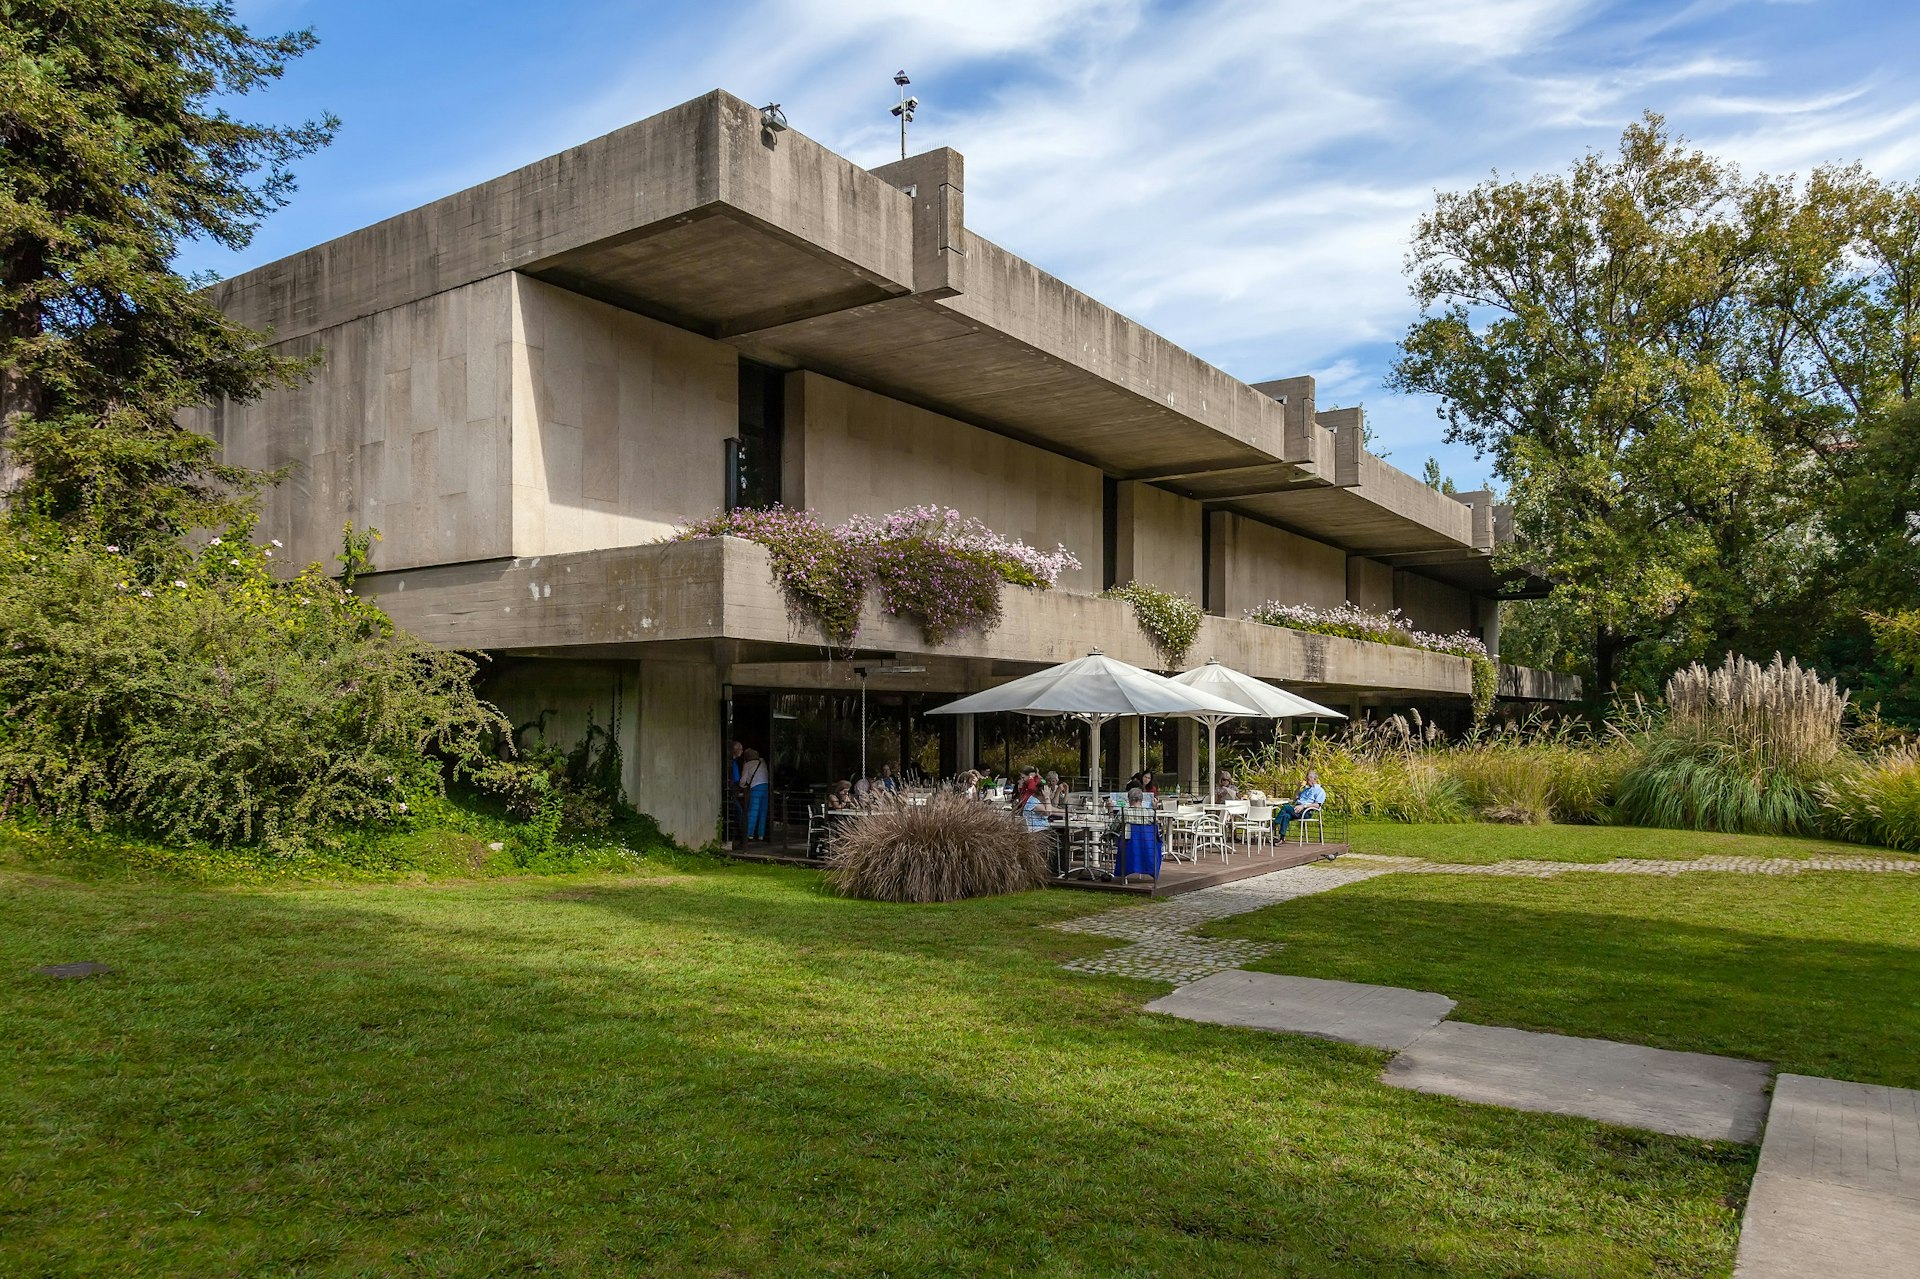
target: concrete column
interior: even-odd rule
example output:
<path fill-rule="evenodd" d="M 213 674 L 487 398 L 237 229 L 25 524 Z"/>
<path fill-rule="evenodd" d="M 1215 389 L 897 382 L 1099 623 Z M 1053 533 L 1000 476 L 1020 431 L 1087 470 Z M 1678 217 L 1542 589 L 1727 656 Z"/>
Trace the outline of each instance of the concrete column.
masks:
<path fill-rule="evenodd" d="M 1177 719 L 1177 746 L 1180 763 L 1183 790 L 1193 794 L 1200 791 L 1200 773 L 1203 763 L 1201 756 L 1203 748 L 1203 738 L 1200 725 L 1192 718 Z"/>
<path fill-rule="evenodd" d="M 1117 775 L 1114 780 L 1116 785 L 1140 770 L 1142 766 L 1141 733 L 1142 729 L 1142 718 L 1137 716 L 1127 716 L 1117 719 L 1119 742 Z"/>
<path fill-rule="evenodd" d="M 955 747 L 959 771 L 963 772 L 974 768 L 978 765 L 975 715 L 970 714 L 956 716 L 955 737 Z"/>
<path fill-rule="evenodd" d="M 1474 601 L 1477 625 L 1490 656 L 1497 660 L 1499 656 L 1501 632 L 1501 602 L 1497 599 L 1475 596 Z"/>
<path fill-rule="evenodd" d="M 629 758 L 633 780 L 628 793 L 635 807 L 652 815 L 666 833 L 695 848 L 715 841 L 720 818 L 722 758 L 719 668 L 708 663 L 639 662 L 639 706 L 636 749 Z"/>

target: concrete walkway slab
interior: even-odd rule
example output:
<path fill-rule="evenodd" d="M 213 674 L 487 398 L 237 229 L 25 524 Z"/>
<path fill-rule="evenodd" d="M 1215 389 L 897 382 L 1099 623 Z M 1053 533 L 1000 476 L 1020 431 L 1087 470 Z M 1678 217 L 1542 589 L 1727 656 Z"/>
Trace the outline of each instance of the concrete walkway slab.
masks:
<path fill-rule="evenodd" d="M 1147 1010 L 1192 1020 L 1301 1034 L 1385 1049 L 1401 1049 L 1436 1027 L 1454 1007 L 1456 1002 L 1440 994 L 1328 980 L 1231 970 L 1210 975 L 1147 1004 Z"/>
<path fill-rule="evenodd" d="M 1790 1276 L 1825 1275 L 1867 1279 L 1920 1274 L 1920 1092 L 1783 1073 L 1777 1081 L 1758 1167 L 1743 1222 L 1735 1269 L 1736 1279 L 1786 1279 Z"/>
<path fill-rule="evenodd" d="M 1746 1143 L 1759 1142 L 1766 1109 L 1770 1068 L 1766 1063 L 1450 1021 L 1418 1039 L 1388 1065 L 1382 1079 L 1396 1086 L 1510 1108 L 1580 1116 L 1676 1135 Z"/>

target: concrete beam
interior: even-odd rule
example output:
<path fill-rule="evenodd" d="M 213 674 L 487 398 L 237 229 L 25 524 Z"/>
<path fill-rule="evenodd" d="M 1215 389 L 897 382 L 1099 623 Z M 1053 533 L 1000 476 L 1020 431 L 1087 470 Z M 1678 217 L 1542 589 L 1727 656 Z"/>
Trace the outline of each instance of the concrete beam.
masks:
<path fill-rule="evenodd" d="M 693 658 L 724 642 L 736 643 L 758 659 L 822 663 L 833 647 L 811 620 L 793 614 L 774 581 L 766 548 L 730 538 L 375 574 L 361 579 L 363 593 L 381 604 L 404 627 L 437 645 L 465 649 Z M 1161 660 L 1125 602 L 1063 591 L 1034 591 L 1008 587 L 1003 598 L 1003 621 L 993 632 L 964 634 L 938 649 L 930 649 L 912 621 L 889 616 L 871 601 L 860 639 L 862 651 L 936 660 L 976 659 L 971 680 L 982 682 L 1082 656 L 1094 645 L 1122 660 L 1154 670 Z M 1305 633 L 1235 619 L 1208 617 L 1187 659 L 1193 665 L 1211 656 L 1258 677 L 1285 682 L 1350 686 L 1422 696 L 1468 696 L 1472 669 L 1466 658 Z"/>

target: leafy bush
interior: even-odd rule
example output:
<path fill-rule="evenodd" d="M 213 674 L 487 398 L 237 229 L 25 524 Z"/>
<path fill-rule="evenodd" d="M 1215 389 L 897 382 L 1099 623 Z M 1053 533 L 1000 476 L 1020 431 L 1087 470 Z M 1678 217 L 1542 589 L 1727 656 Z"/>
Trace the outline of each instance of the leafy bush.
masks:
<path fill-rule="evenodd" d="M 827 856 L 829 885 L 844 896 L 895 902 L 942 902 L 1042 888 L 1049 878 L 1043 839 L 1030 833 L 1021 819 L 995 807 L 943 791 L 921 805 L 897 804 L 846 824 Z"/>
<path fill-rule="evenodd" d="M 383 613 L 330 581 L 315 565 L 284 583 L 268 572 L 275 549 L 231 534 L 166 561 L 135 564 L 117 550 L 45 529 L 0 534 L 0 779 L 0 809 L 82 822 L 95 831 L 122 824 L 175 842 L 252 843 L 287 849 L 331 828 L 398 821 L 420 800 L 441 793 L 443 759 L 465 768 L 478 764 L 503 720 L 471 691 L 472 661 L 436 650 L 395 629 Z"/>
<path fill-rule="evenodd" d="M 1716 672 L 1696 664 L 1675 674 L 1667 683 L 1667 719 L 1647 734 L 1641 759 L 1622 777 L 1615 813 L 1628 824 L 1762 834 L 1806 833 L 1819 824 L 1822 791 L 1838 780 L 1854 765 L 1840 734 L 1847 698 L 1836 685 L 1778 656 L 1766 666 L 1732 655 Z"/>
<path fill-rule="evenodd" d="M 1821 801 L 1823 825 L 1834 837 L 1920 853 L 1920 748 L 1906 747 L 1881 756 L 1859 769 L 1841 775 L 1822 791 Z"/>
<path fill-rule="evenodd" d="M 669 542 L 734 535 L 769 547 L 775 575 L 793 611 L 818 623 L 837 644 L 851 644 L 857 636 L 868 582 L 876 586 L 888 614 L 913 618 L 930 644 L 938 645 L 968 630 L 991 630 L 1001 620 L 1000 590 L 1003 583 L 1048 590 L 1062 571 L 1081 567 L 1076 557 L 1063 546 L 1052 552 L 1039 551 L 948 508 L 931 505 L 905 509 L 882 517 L 854 516 L 838 528 L 828 528 L 811 512 L 775 507 L 716 513 L 675 532 Z"/>
<path fill-rule="evenodd" d="M 1462 785 L 1437 766 L 1438 755 L 1424 748 L 1438 739 L 1430 727 L 1396 716 L 1378 724 L 1358 722 L 1333 735 L 1310 733 L 1263 748 L 1243 760 L 1236 771 L 1242 790 L 1259 789 L 1276 799 L 1296 794 L 1308 769 L 1317 770 L 1331 806 L 1359 819 L 1441 823 L 1465 821 L 1471 816 Z"/>
<path fill-rule="evenodd" d="M 1197 636 L 1203 617 L 1201 606 L 1188 595 L 1171 593 L 1150 585 L 1134 582 L 1112 588 L 1103 593 L 1106 597 L 1125 600 L 1132 606 L 1137 624 L 1152 642 L 1166 667 L 1177 667 L 1183 663 Z"/>

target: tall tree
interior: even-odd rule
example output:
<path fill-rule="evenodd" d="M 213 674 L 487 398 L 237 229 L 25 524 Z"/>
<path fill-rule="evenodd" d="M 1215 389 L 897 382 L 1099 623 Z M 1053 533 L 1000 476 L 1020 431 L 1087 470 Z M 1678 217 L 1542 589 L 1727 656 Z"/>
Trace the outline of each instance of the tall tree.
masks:
<path fill-rule="evenodd" d="M 264 39 L 250 34 L 228 4 L 191 0 L 0 0 L 0 443 L 7 450 L 13 501 L 62 520 L 89 520 L 120 541 L 153 543 L 228 517 L 266 477 L 220 463 L 213 442 L 178 426 L 178 411 L 223 396 L 243 401 L 299 376 L 306 366 L 268 351 L 262 335 L 229 322 L 171 263 L 185 240 L 204 239 L 238 249 L 293 190 L 292 162 L 329 143 L 337 121 L 330 117 L 284 128 L 236 121 L 219 103 L 270 83 L 316 42 L 310 29 Z"/>

